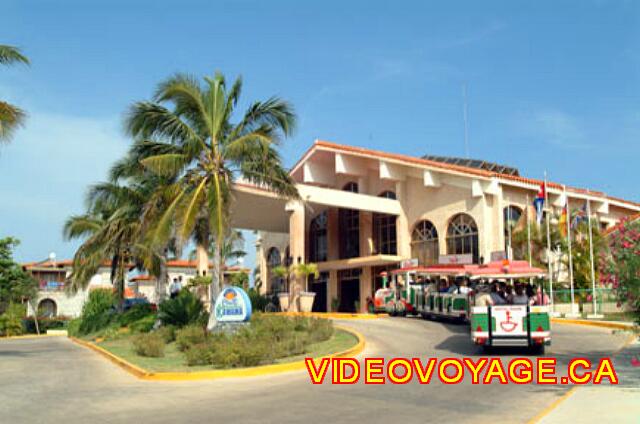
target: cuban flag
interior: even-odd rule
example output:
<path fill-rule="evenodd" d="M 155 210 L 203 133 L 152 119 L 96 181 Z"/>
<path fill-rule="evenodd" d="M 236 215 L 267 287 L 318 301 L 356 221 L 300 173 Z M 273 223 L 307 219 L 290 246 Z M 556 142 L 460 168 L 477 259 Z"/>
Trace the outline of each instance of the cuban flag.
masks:
<path fill-rule="evenodd" d="M 546 189 L 544 181 L 540 186 L 540 188 L 534 200 L 533 204 L 535 208 L 536 212 L 536 219 L 538 224 L 541 224 L 543 219 L 543 211 Z"/>

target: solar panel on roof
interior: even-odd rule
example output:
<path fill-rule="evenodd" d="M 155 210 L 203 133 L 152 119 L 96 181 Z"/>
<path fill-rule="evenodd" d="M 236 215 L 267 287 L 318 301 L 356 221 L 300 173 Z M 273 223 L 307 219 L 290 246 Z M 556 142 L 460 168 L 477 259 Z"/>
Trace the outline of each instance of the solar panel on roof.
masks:
<path fill-rule="evenodd" d="M 481 169 L 502 174 L 516 176 L 520 175 L 517 168 L 498 164 L 496 163 L 475 159 L 469 159 L 457 157 L 453 157 L 432 155 L 425 155 L 421 158 L 428 160 L 444 163 L 457 165 L 477 169 Z"/>

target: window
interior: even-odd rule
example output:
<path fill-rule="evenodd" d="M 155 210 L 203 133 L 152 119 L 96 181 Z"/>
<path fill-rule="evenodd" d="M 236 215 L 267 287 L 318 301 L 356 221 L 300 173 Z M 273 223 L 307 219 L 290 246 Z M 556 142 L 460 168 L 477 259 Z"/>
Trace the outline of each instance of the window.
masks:
<path fill-rule="evenodd" d="M 321 262 L 327 260 L 328 252 L 328 239 L 327 226 L 328 218 L 326 211 L 318 215 L 311 221 L 309 233 L 309 262 Z"/>
<path fill-rule="evenodd" d="M 439 251 L 438 234 L 436 229 L 432 222 L 424 219 L 416 224 L 412 233 L 411 250 L 412 248 L 412 257 L 418 259 L 420 265 L 426 266 L 438 263 L 439 255 Z"/>
<path fill-rule="evenodd" d="M 511 243 L 513 233 L 517 226 L 522 216 L 522 210 L 515 206 L 510 205 L 503 209 L 504 234 L 505 246 L 505 251 L 507 251 Z"/>
<path fill-rule="evenodd" d="M 358 193 L 358 184 L 354 182 L 350 182 L 344 185 L 342 190 L 354 193 Z"/>
<path fill-rule="evenodd" d="M 338 214 L 339 228 L 339 253 L 340 259 L 344 259 L 356 257 L 360 256 L 359 233 L 359 211 L 350 209 L 340 209 Z M 343 190 L 355 193 L 358 193 L 358 184 L 354 182 L 348 182 L 343 188 Z"/>
<path fill-rule="evenodd" d="M 372 220 L 372 233 L 374 245 L 374 254 L 386 254 L 393 255 L 397 254 L 397 249 L 396 216 L 385 214 L 373 213 Z M 395 193 L 391 191 L 385 191 L 378 196 L 391 199 L 396 199 Z"/>
<path fill-rule="evenodd" d="M 473 263 L 479 263 L 478 232 L 477 226 L 473 218 L 466 214 L 458 214 L 453 217 L 450 222 L 447 231 L 447 254 L 472 254 L 473 258 Z"/>
<path fill-rule="evenodd" d="M 268 250 L 267 257 L 267 266 L 268 280 L 270 284 L 271 290 L 278 291 L 282 290 L 283 283 L 282 278 L 277 276 L 273 274 L 272 270 L 276 267 L 281 266 L 281 256 L 279 250 L 275 247 L 273 247 Z"/>

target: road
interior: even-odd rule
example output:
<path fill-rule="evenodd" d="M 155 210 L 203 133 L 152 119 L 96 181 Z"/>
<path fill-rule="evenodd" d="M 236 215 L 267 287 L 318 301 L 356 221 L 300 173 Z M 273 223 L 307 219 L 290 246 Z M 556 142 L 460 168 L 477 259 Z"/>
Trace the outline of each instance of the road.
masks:
<path fill-rule="evenodd" d="M 122 423 L 127 422 L 172 423 L 228 422 L 241 423 L 288 422 L 321 423 L 357 422 L 376 423 L 451 422 L 527 422 L 568 390 L 568 386 L 511 385 L 473 385 L 468 382 L 458 385 L 444 385 L 434 380 L 430 385 L 409 384 L 405 385 L 311 385 L 305 371 L 252 378 L 189 382 L 150 382 L 138 380 L 95 353 L 64 338 L 52 338 L 0 340 L 0 423 Z M 361 356 L 404 357 L 478 357 L 482 353 L 469 342 L 468 327 L 464 326 L 406 318 L 341 322 L 359 331 L 367 338 L 367 348 Z M 545 356 L 557 357 L 560 371 L 571 357 L 584 356 L 598 358 L 612 355 L 623 346 L 628 336 L 603 329 L 566 325 L 553 325 L 553 344 Z M 507 360 L 524 352 L 496 353 Z"/>

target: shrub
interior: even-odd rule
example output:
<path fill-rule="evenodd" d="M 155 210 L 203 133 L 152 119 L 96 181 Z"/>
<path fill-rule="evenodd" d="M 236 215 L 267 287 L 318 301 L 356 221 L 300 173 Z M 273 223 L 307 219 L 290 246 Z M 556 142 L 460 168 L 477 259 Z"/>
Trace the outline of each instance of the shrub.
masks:
<path fill-rule="evenodd" d="M 46 333 L 47 330 L 54 329 L 62 329 L 67 328 L 69 323 L 72 320 L 68 317 L 60 316 L 55 318 L 42 317 L 38 318 L 38 327 L 41 333 Z M 33 317 L 28 317 L 23 320 L 23 324 L 24 328 L 27 333 L 37 333 L 36 328 L 35 321 Z"/>
<path fill-rule="evenodd" d="M 173 325 L 177 327 L 181 327 L 201 321 L 206 313 L 202 301 L 188 290 L 182 290 L 176 298 L 166 300 L 159 305 L 159 311 L 158 315 L 161 321 L 165 325 Z"/>
<path fill-rule="evenodd" d="M 177 348 L 181 351 L 185 351 L 191 347 L 191 346 L 204 343 L 206 341 L 207 337 L 206 333 L 203 327 L 199 325 L 190 325 L 176 331 L 176 342 Z"/>
<path fill-rule="evenodd" d="M 118 322 L 120 326 L 128 326 L 132 323 L 140 320 L 150 315 L 154 315 L 154 312 L 150 304 L 137 304 L 118 316 Z"/>
<path fill-rule="evenodd" d="M 236 366 L 239 361 L 239 356 L 231 341 L 226 338 L 223 338 L 211 344 L 211 356 L 210 358 L 211 364 L 219 368 L 228 368 Z"/>
<path fill-rule="evenodd" d="M 22 319 L 26 312 L 24 305 L 13 303 L 11 303 L 0 317 L 0 334 L 4 336 L 13 336 L 22 334 L 23 330 Z"/>
<path fill-rule="evenodd" d="M 112 308 L 115 302 L 114 295 L 110 289 L 94 289 L 89 293 L 89 297 L 82 310 L 80 318 L 81 322 L 79 329 L 79 334 L 88 334 L 106 327 L 110 324 L 114 316 Z"/>
<path fill-rule="evenodd" d="M 333 336 L 334 330 L 333 324 L 330 320 L 319 318 L 310 318 L 308 322 L 309 322 L 308 330 L 311 343 L 315 343 L 325 341 L 329 339 Z"/>
<path fill-rule="evenodd" d="M 161 336 L 155 332 L 153 333 L 146 333 L 135 336 L 132 341 L 134 352 L 138 355 L 148 357 L 163 357 L 165 344 Z"/>
<path fill-rule="evenodd" d="M 80 335 L 79 332 L 80 327 L 81 323 L 81 319 L 77 318 L 70 321 L 69 322 L 67 327 L 67 331 L 69 336 L 73 336 L 75 337 Z"/>
<path fill-rule="evenodd" d="M 156 331 L 163 339 L 166 344 L 170 343 L 174 341 L 175 341 L 176 335 L 176 330 L 174 326 L 170 325 L 166 326 L 163 326 L 157 329 Z"/>
<path fill-rule="evenodd" d="M 207 365 L 212 363 L 213 350 L 211 345 L 207 343 L 201 343 L 199 344 L 193 345 L 185 351 L 186 363 L 188 366 L 203 365 Z"/>
<path fill-rule="evenodd" d="M 140 319 L 129 324 L 129 328 L 132 332 L 141 333 L 146 333 L 150 332 L 153 328 L 157 319 L 156 313 L 148 315 Z"/>
<path fill-rule="evenodd" d="M 252 307 L 252 311 L 257 312 L 264 312 L 269 302 L 269 298 L 265 296 L 260 294 L 255 288 L 249 288 L 248 295 L 250 299 Z"/>

